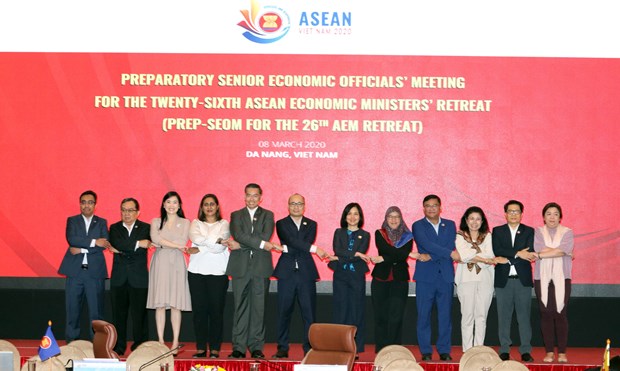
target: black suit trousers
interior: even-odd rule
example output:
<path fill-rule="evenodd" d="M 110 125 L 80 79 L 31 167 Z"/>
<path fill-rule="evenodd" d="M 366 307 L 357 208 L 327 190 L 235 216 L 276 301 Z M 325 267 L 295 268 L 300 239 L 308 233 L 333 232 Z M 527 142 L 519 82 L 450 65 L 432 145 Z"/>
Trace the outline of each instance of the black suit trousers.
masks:
<path fill-rule="evenodd" d="M 115 347 L 115 351 L 123 353 L 126 351 L 128 317 L 131 312 L 133 341 L 132 350 L 142 343 L 148 340 L 148 325 L 146 304 L 148 292 L 148 288 L 137 288 L 131 287 L 127 281 L 123 286 L 110 286 L 111 301 L 113 312 L 113 322 L 117 331 L 117 342 Z"/>
<path fill-rule="evenodd" d="M 308 336 L 310 325 L 315 322 L 316 314 L 316 281 L 303 278 L 298 272 L 293 274 L 288 278 L 278 280 L 278 293 L 277 291 L 278 300 L 278 349 L 289 351 L 289 333 L 291 317 L 294 310 L 295 300 L 299 303 L 301 313 L 304 326 L 304 333 L 303 346 L 304 352 L 308 352 L 310 348 Z"/>

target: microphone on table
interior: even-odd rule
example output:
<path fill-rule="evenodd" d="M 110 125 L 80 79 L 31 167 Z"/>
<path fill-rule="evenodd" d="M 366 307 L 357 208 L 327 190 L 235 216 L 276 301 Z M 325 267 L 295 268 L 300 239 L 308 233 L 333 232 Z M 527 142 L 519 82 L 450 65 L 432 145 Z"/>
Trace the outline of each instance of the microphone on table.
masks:
<path fill-rule="evenodd" d="M 147 367 L 167 357 L 180 349 L 186 345 L 184 344 L 180 344 L 175 348 L 171 349 L 167 352 L 142 365 L 142 366 L 137 370 L 140 371 L 146 367 Z"/>

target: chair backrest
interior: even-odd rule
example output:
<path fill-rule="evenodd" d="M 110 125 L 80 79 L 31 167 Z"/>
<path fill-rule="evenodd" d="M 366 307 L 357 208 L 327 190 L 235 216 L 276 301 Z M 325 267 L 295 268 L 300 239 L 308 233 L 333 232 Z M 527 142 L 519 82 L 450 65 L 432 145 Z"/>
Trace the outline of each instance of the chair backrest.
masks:
<path fill-rule="evenodd" d="M 409 359 L 396 359 L 383 366 L 382 369 L 384 371 L 424 371 L 424 368 L 418 364 L 415 360 Z"/>
<path fill-rule="evenodd" d="M 511 360 L 506 360 L 508 361 L 503 361 L 499 363 L 492 368 L 493 371 L 499 370 L 506 371 L 528 371 L 528 367 L 521 363 L 517 361 Z"/>
<path fill-rule="evenodd" d="M 493 353 L 480 352 L 476 354 L 471 357 L 463 364 L 459 366 L 459 371 L 478 371 L 484 368 L 492 369 L 496 365 L 502 361 L 497 354 Z"/>
<path fill-rule="evenodd" d="M 147 342 L 142 344 L 137 348 L 131 352 L 126 361 L 132 371 L 137 371 L 145 364 L 168 352 L 170 350 L 164 345 L 160 344 L 157 342 Z M 160 371 L 160 364 L 169 364 L 169 370 L 174 370 L 174 359 L 171 353 L 166 357 L 159 361 L 158 361 L 151 365 L 143 368 L 142 371 Z M 203 361 L 198 363 L 204 363 Z"/>
<path fill-rule="evenodd" d="M 92 325 L 94 333 L 93 340 L 93 350 L 95 358 L 112 358 L 119 359 L 119 357 L 113 350 L 117 340 L 117 333 L 115 328 L 112 324 L 102 320 L 93 320 Z"/>
<path fill-rule="evenodd" d="M 411 360 L 416 361 L 415 357 L 411 351 L 405 347 L 401 345 L 390 345 L 383 348 L 379 351 L 375 357 L 374 364 L 375 366 L 379 366 L 383 368 L 389 363 L 394 360 L 399 359 L 407 359 Z"/>
<path fill-rule="evenodd" d="M 92 342 L 85 340 L 78 340 L 80 339 L 72 341 L 67 345 L 70 345 L 79 348 L 85 354 L 85 358 L 95 358 L 94 355 L 93 346 Z"/>
<path fill-rule="evenodd" d="M 497 355 L 497 353 L 493 348 L 486 346 L 475 346 L 470 348 L 462 355 L 462 356 L 459 362 L 459 370 L 462 370 L 464 366 L 470 358 L 478 354 L 483 353 L 487 353 Z"/>
<path fill-rule="evenodd" d="M 63 364 L 67 364 L 69 360 L 82 360 L 87 357 L 83 351 L 77 347 L 73 345 L 69 344 L 70 345 L 64 345 L 59 347 L 61 353 L 57 356 Z"/>
<path fill-rule="evenodd" d="M 348 370 L 352 370 L 355 359 L 356 353 L 355 334 L 357 330 L 355 326 L 334 324 L 319 323 L 315 323 L 310 326 L 309 333 L 309 340 L 311 348 L 302 361 L 302 364 L 347 365 Z"/>
<path fill-rule="evenodd" d="M 8 351 L 13 352 L 13 366 L 14 370 L 19 370 L 20 362 L 20 353 L 18 349 L 11 343 L 8 341 L 4 340 L 0 340 L 0 351 Z"/>

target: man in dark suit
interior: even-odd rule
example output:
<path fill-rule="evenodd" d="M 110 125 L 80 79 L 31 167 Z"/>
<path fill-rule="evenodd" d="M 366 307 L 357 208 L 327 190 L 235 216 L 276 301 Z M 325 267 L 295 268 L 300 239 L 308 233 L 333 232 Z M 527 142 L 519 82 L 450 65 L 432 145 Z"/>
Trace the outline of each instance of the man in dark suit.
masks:
<path fill-rule="evenodd" d="M 527 362 L 533 361 L 531 354 L 531 339 L 532 333 L 530 319 L 533 286 L 531 261 L 535 260 L 535 254 L 533 249 L 534 239 L 534 229 L 521 223 L 523 208 L 523 204 L 515 200 L 509 200 L 504 206 L 506 224 L 494 228 L 492 234 L 492 242 L 494 254 L 498 257 L 503 257 L 508 260 L 507 264 L 497 264 L 495 270 L 495 277 L 494 282 L 498 313 L 498 326 L 500 345 L 499 353 L 502 360 L 508 360 L 511 343 L 510 335 L 513 311 L 516 311 L 520 337 L 520 350 L 522 361 Z"/>
<path fill-rule="evenodd" d="M 146 305 L 148 290 L 147 250 L 150 245 L 150 224 L 138 220 L 140 209 L 138 201 L 133 198 L 126 198 L 121 201 L 121 221 L 110 226 L 109 241 L 111 245 L 110 250 L 114 252 L 114 257 L 110 283 L 113 319 L 117 332 L 117 342 L 114 349 L 117 354 L 123 355 L 126 349 L 127 331 L 127 320 L 129 312 L 131 312 L 133 327 L 133 343 L 130 350 L 135 350 L 140 344 L 148 340 L 148 330 Z"/>
<path fill-rule="evenodd" d="M 228 358 L 245 358 L 246 349 L 250 350 L 252 358 L 261 359 L 265 357 L 263 351 L 265 339 L 264 314 L 264 308 L 269 286 L 269 278 L 272 274 L 273 270 L 271 251 L 282 251 L 281 247 L 269 241 L 273 235 L 274 225 L 274 216 L 272 212 L 259 206 L 262 199 L 262 190 L 258 184 L 250 183 L 245 188 L 245 199 L 246 207 L 232 213 L 230 225 L 231 235 L 234 239 L 228 242 L 231 252 L 227 267 L 226 274 L 232 277 L 232 287 L 234 302 L 233 332 L 232 337 L 233 351 Z"/>
<path fill-rule="evenodd" d="M 88 307 L 90 324 L 94 320 L 103 319 L 104 292 L 104 282 L 108 278 L 106 262 L 102 251 L 109 247 L 107 224 L 106 220 L 94 215 L 97 199 L 95 192 L 89 190 L 80 194 L 80 206 L 81 214 L 67 218 L 66 237 L 69 246 L 59 268 L 58 273 L 66 276 L 65 290 L 66 322 L 65 338 L 67 343 L 80 338 L 80 318 L 83 300 L 85 297 Z M 89 335 L 92 339 L 92 327 Z"/>
<path fill-rule="evenodd" d="M 283 249 L 283 253 L 280 257 L 273 274 L 278 280 L 277 292 L 278 302 L 278 349 L 273 358 L 288 358 L 289 342 L 289 328 L 296 298 L 299 304 L 304 326 L 304 338 L 303 349 L 306 354 L 310 349 L 310 344 L 308 340 L 308 334 L 310 325 L 315 322 L 316 312 L 316 282 L 320 277 L 311 253 L 315 253 L 322 258 L 327 257 L 327 253 L 322 249 L 314 244 L 318 227 L 316 222 L 304 216 L 305 206 L 305 198 L 297 193 L 289 197 L 288 203 L 289 215 L 276 223 L 276 231 Z"/>
<path fill-rule="evenodd" d="M 417 325 L 417 337 L 423 361 L 432 361 L 431 328 L 431 312 L 435 304 L 437 309 L 438 329 L 438 337 L 436 347 L 441 359 L 445 361 L 451 360 L 451 318 L 454 283 L 454 270 L 453 261 L 461 260 L 455 248 L 456 228 L 454 221 L 440 218 L 441 210 L 441 201 L 439 197 L 431 194 L 426 196 L 423 200 L 423 208 L 425 217 L 415 222 L 412 227 L 413 234 L 420 256 L 416 263 L 413 279 L 416 281 L 416 301 L 418 314 Z"/>

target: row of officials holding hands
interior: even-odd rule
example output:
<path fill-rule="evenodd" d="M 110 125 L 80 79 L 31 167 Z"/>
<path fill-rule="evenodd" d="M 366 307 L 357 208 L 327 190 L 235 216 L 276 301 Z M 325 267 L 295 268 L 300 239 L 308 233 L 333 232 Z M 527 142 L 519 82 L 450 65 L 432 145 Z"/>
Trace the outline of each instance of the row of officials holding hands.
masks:
<path fill-rule="evenodd" d="M 327 262 L 333 272 L 333 323 L 357 325 L 356 342 L 358 352 L 363 352 L 365 344 L 365 277 L 369 263 L 374 264 L 371 286 L 375 333 L 375 352 L 388 345 L 402 343 L 403 318 L 409 289 L 408 259 L 416 260 L 414 277 L 417 311 L 417 338 L 423 361 L 433 360 L 431 340 L 431 311 L 437 310 L 438 332 L 436 350 L 441 360 L 451 360 L 451 310 L 455 287 L 461 307 L 462 351 L 484 343 L 487 315 L 494 293 L 497 301 L 500 356 L 504 361 L 510 358 L 512 316 L 516 312 L 520 340 L 519 351 L 522 362 L 531 362 L 531 290 L 534 286 L 541 317 L 541 329 L 546 350 L 545 362 L 567 362 L 566 350 L 568 334 L 567 305 L 571 289 L 571 272 L 573 257 L 573 231 L 561 225 L 562 209 L 557 203 L 548 203 L 542 210 L 543 226 L 534 229 L 521 223 L 524 208 L 521 202 L 512 199 L 504 205 L 506 224 L 490 229 L 483 210 L 475 205 L 464 212 L 457 232 L 455 222 L 441 217 L 441 199 L 435 195 L 427 195 L 422 202 L 424 217 L 408 227 L 398 206 L 388 207 L 383 223 L 373 236 L 379 255 L 369 256 L 370 233 L 363 229 L 365 215 L 357 202 L 346 205 L 333 238 L 333 254 L 315 244 L 318 224 L 304 215 L 306 199 L 298 193 L 288 198 L 289 215 L 275 222 L 273 213 L 261 207 L 262 188 L 252 182 L 245 187 L 245 207 L 232 213 L 230 223 L 222 217 L 217 196 L 209 193 L 202 198 L 196 220 L 186 220 L 181 198 L 177 192 L 168 192 L 163 198 L 159 216 L 149 224 L 139 220 L 140 206 L 135 198 L 127 198 L 121 201 L 121 220 L 107 228 L 106 220 L 93 214 L 98 200 L 94 191 L 86 191 L 80 195 L 81 214 L 67 218 L 66 237 L 69 245 L 58 272 L 66 277 L 66 342 L 79 338 L 81 306 L 85 297 L 91 321 L 103 318 L 104 284 L 107 274 L 104 251 L 114 253 L 110 285 L 113 319 L 118 335 L 115 351 L 121 356 L 126 352 L 128 314 L 132 316 L 133 349 L 148 339 L 147 309 L 155 309 L 158 341 L 164 343 L 165 312 L 169 308 L 173 335 L 172 349 L 178 348 L 182 311 L 193 311 L 197 353 L 193 357 L 219 358 L 222 340 L 224 307 L 230 276 L 234 301 L 231 358 L 263 358 L 265 305 L 271 275 L 277 279 L 277 351 L 273 358 L 288 358 L 290 322 L 294 307 L 298 301 L 304 325 L 303 352 L 309 351 L 308 331 L 316 316 L 316 282 L 319 276 L 312 254 Z M 146 266 L 148 248 L 154 249 L 149 271 Z M 281 254 L 274 270 L 272 252 Z M 280 243 L 270 242 L 275 228 Z M 184 254 L 190 254 L 188 266 Z"/>

